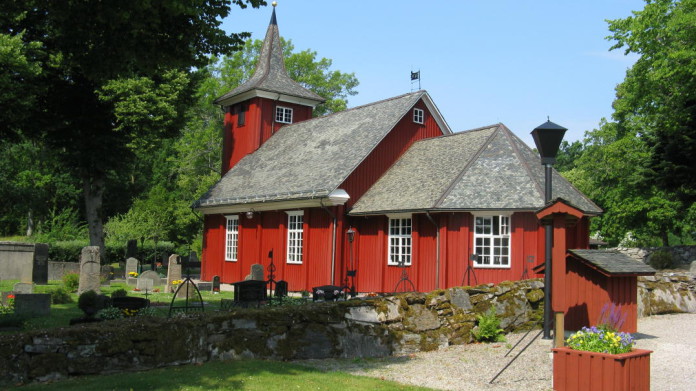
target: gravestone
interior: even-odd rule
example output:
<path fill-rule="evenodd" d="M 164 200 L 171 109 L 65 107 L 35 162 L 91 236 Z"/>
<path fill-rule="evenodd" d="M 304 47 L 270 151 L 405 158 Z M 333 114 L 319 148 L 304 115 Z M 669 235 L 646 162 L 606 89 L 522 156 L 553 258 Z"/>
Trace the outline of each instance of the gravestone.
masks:
<path fill-rule="evenodd" d="M 101 276 L 102 280 L 106 281 L 110 281 L 114 279 L 114 270 L 113 266 L 109 265 L 103 265 L 101 268 Z"/>
<path fill-rule="evenodd" d="M 50 314 L 51 294 L 16 294 L 14 304 L 15 310 L 15 314 L 23 316 L 49 316 Z"/>
<path fill-rule="evenodd" d="M 36 243 L 34 246 L 34 254 L 32 276 L 32 281 L 36 284 L 44 285 L 48 284 L 48 252 L 49 248 L 48 244 L 42 243 Z"/>
<path fill-rule="evenodd" d="M 256 280 L 260 281 L 264 280 L 264 270 L 263 265 L 259 264 L 252 264 L 251 267 L 250 274 L 245 277 L 245 280 Z"/>
<path fill-rule="evenodd" d="M 174 257 L 175 254 L 169 258 L 170 262 L 167 271 L 167 281 L 166 292 L 172 292 L 177 288 L 171 282 L 178 280 L 182 280 L 182 265 L 178 261 L 178 254 L 175 259 Z"/>
<path fill-rule="evenodd" d="M 191 251 L 189 255 L 189 257 L 188 262 L 192 264 L 196 264 L 200 262 L 195 251 Z"/>
<path fill-rule="evenodd" d="M 87 246 L 82 249 L 80 260 L 80 273 L 78 295 L 87 291 L 92 290 L 98 293 L 100 292 L 100 287 L 101 283 L 100 278 L 100 273 L 101 269 L 99 247 L 97 246 Z"/>
<path fill-rule="evenodd" d="M 131 239 L 127 241 L 126 258 L 133 258 L 137 256 L 137 240 L 135 239 Z"/>
<path fill-rule="evenodd" d="M 18 280 L 21 282 L 31 283 L 33 278 L 34 248 L 34 244 L 29 243 L 7 242 L 0 242 L 0 275 L 2 279 L 9 280 Z"/>
<path fill-rule="evenodd" d="M 32 283 L 15 283 L 13 287 L 13 292 L 17 294 L 32 294 L 34 290 L 34 284 Z"/>
<path fill-rule="evenodd" d="M 215 293 L 220 293 L 220 276 L 216 275 L 214 275 L 212 281 L 212 292 Z"/>
<path fill-rule="evenodd" d="M 196 289 L 195 286 L 192 281 L 188 280 L 182 285 L 177 293 L 176 297 L 179 298 L 186 298 L 188 294 L 188 299 L 193 299 L 197 297 L 196 293 Z"/>
<path fill-rule="evenodd" d="M 148 278 L 143 278 L 141 277 L 137 279 L 136 289 L 138 289 L 142 291 L 152 291 L 154 286 L 154 282 L 152 279 Z"/>
<path fill-rule="evenodd" d="M 129 273 L 134 272 L 134 273 L 138 273 L 138 265 L 139 261 L 135 258 L 131 257 L 126 260 L 125 276 L 126 280 L 129 285 L 136 285 L 136 278 L 131 276 Z"/>
<path fill-rule="evenodd" d="M 145 279 L 151 279 L 153 282 L 153 286 L 157 286 L 162 285 L 162 283 L 158 273 L 156 271 L 148 270 L 143 272 L 139 275 L 138 280 Z"/>

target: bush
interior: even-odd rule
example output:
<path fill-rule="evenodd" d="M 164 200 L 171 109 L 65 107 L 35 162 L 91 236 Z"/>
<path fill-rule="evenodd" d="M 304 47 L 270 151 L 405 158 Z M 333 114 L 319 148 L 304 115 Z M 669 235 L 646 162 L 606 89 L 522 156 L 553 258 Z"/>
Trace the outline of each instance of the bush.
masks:
<path fill-rule="evenodd" d="M 103 309 L 98 312 L 98 316 L 103 319 L 108 319 L 106 320 L 122 318 L 124 315 L 120 308 L 112 307 L 108 307 Z"/>
<path fill-rule="evenodd" d="M 129 294 L 128 293 L 125 289 L 121 288 L 119 288 L 111 293 L 111 298 L 124 297 L 125 297 Z"/>
<path fill-rule="evenodd" d="M 649 261 L 650 266 L 654 268 L 659 270 L 664 269 L 668 269 L 673 267 L 673 257 L 672 253 L 666 250 L 660 250 L 655 252 L 650 256 Z"/>
<path fill-rule="evenodd" d="M 63 275 L 62 279 L 63 285 L 68 292 L 77 292 L 77 291 L 79 287 L 79 274 L 77 273 L 67 273 Z"/>
<path fill-rule="evenodd" d="M 500 342 L 505 341 L 504 330 L 500 328 L 500 320 L 497 316 L 494 309 L 492 307 L 484 314 L 477 316 L 478 320 L 478 326 L 474 328 L 473 333 L 475 340 L 479 342 Z"/>
<path fill-rule="evenodd" d="M 58 241 L 49 243 L 49 260 L 59 262 L 78 262 L 83 247 L 89 246 L 88 240 L 72 240 L 70 241 Z M 157 247 L 152 241 L 147 241 L 142 246 L 138 242 L 138 250 L 139 254 L 136 257 L 141 261 L 151 262 L 156 257 L 159 261 L 165 256 L 167 257 L 175 252 L 175 246 L 172 242 L 162 241 L 157 243 Z M 101 264 L 106 265 L 125 261 L 127 243 L 123 242 L 110 241 L 106 243 L 105 253 L 100 255 L 100 260 Z"/>
<path fill-rule="evenodd" d="M 74 301 L 72 297 L 68 291 L 65 287 L 62 286 L 50 292 L 51 296 L 51 300 L 52 304 L 64 304 L 71 303 Z"/>
<path fill-rule="evenodd" d="M 111 306 L 111 300 L 107 296 L 98 294 L 94 291 L 90 290 L 81 294 L 78 299 L 78 307 L 88 316 L 93 316 L 99 311 L 110 306 Z"/>

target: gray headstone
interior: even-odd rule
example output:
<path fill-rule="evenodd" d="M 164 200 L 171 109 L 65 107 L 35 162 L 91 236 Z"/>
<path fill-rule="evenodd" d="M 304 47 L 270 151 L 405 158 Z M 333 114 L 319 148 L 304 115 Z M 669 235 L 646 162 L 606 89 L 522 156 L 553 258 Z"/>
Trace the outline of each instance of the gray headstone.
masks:
<path fill-rule="evenodd" d="M 80 260 L 80 274 L 78 294 L 91 290 L 99 293 L 101 284 L 100 277 L 100 273 L 101 269 L 99 247 L 97 246 L 87 246 L 82 249 Z"/>
<path fill-rule="evenodd" d="M 154 282 L 152 279 L 148 278 L 138 278 L 137 280 L 136 289 L 138 289 L 144 291 L 152 291 L 152 290 L 154 286 Z"/>
<path fill-rule="evenodd" d="M 0 278 L 7 280 L 18 280 L 21 282 L 32 283 L 32 272 L 34 260 L 34 244 L 29 243 L 7 242 L 0 242 Z"/>
<path fill-rule="evenodd" d="M 36 243 L 34 249 L 35 249 L 33 263 L 32 280 L 35 284 L 46 285 L 48 282 L 48 252 L 49 248 L 48 244 L 42 243 Z"/>
<path fill-rule="evenodd" d="M 690 267 L 690 273 L 695 274 L 696 274 L 696 261 L 692 261 Z"/>
<path fill-rule="evenodd" d="M 259 264 L 252 264 L 250 274 L 245 277 L 245 280 L 257 280 L 261 281 L 264 280 L 264 270 L 263 265 Z"/>
<path fill-rule="evenodd" d="M 137 256 L 137 240 L 135 239 L 131 239 L 127 241 L 126 258 L 133 258 Z"/>
<path fill-rule="evenodd" d="M 181 286 L 177 294 L 177 298 L 185 298 L 188 296 L 189 299 L 197 298 L 196 291 L 194 284 L 189 280 Z"/>
<path fill-rule="evenodd" d="M 212 281 L 212 291 L 215 293 L 219 293 L 220 291 L 220 276 L 216 275 L 214 275 Z"/>
<path fill-rule="evenodd" d="M 181 264 L 181 259 L 179 255 L 177 254 L 174 254 L 170 255 L 167 261 L 167 266 L 169 266 L 175 264 Z"/>
<path fill-rule="evenodd" d="M 157 286 L 162 285 L 161 280 L 158 273 L 156 271 L 148 270 L 143 272 L 139 275 L 138 280 L 145 279 L 151 279 L 153 282 L 153 286 Z"/>
<path fill-rule="evenodd" d="M 136 273 L 138 272 L 138 265 L 139 261 L 135 258 L 131 257 L 126 260 L 125 277 L 126 278 L 133 278 L 135 277 L 131 277 L 129 273 L 133 272 Z"/>
<path fill-rule="evenodd" d="M 13 287 L 13 292 L 17 294 L 32 294 L 34 290 L 34 284 L 32 283 L 15 283 Z"/>
<path fill-rule="evenodd" d="M 16 294 L 14 303 L 15 309 L 15 313 L 19 315 L 30 316 L 49 316 L 50 314 L 51 294 Z"/>
<path fill-rule="evenodd" d="M 199 261 L 198 256 L 197 258 L 197 254 L 195 251 L 191 251 L 189 255 L 189 262 L 192 263 L 198 263 Z"/>
<path fill-rule="evenodd" d="M 201 291 L 212 291 L 212 286 L 213 286 L 212 282 L 205 282 L 201 281 L 196 284 L 200 292 Z"/>
<path fill-rule="evenodd" d="M 173 292 L 176 287 L 172 283 L 173 281 L 178 280 L 182 280 L 182 266 L 180 263 L 176 263 L 170 256 L 170 262 L 169 266 L 167 270 L 167 283 L 166 292 Z"/>

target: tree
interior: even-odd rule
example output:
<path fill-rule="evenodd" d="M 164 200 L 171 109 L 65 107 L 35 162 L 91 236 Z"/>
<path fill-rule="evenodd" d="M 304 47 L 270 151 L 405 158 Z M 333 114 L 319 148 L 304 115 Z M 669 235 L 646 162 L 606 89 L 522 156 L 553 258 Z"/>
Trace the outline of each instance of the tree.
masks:
<path fill-rule="evenodd" d="M 641 11 L 634 12 L 631 17 L 609 21 L 609 29 L 613 34 L 607 38 L 617 41 L 612 49 L 624 48 L 626 53 L 635 53 L 641 56 L 627 73 L 625 79 L 617 88 L 617 97 L 614 103 L 614 115 L 621 133 L 635 132 L 648 148 L 650 153 L 645 180 L 655 184 L 666 193 L 674 193 L 688 208 L 696 199 L 696 183 L 693 179 L 696 167 L 696 77 L 696 0 L 646 0 L 646 7 Z"/>
<path fill-rule="evenodd" d="M 230 12 L 230 3 L 216 0 L 129 2 L 98 2 L 87 0 L 71 0 L 59 2 L 32 0 L 6 0 L 0 18 L 0 31 L 11 38 L 3 37 L 3 47 L 16 48 L 10 58 L 26 58 L 25 65 L 19 60 L 10 70 L 3 69 L 0 79 L 4 86 L 8 78 L 22 86 L 23 91 L 12 91 L 19 99 L 34 102 L 8 124 L 0 125 L 0 134 L 23 134 L 46 143 L 49 147 L 59 151 L 64 164 L 81 180 L 85 211 L 91 244 L 104 248 L 103 233 L 103 203 L 108 181 L 137 157 L 138 150 L 152 150 L 162 138 L 176 136 L 179 125 L 185 122 L 183 108 L 190 104 L 196 81 L 191 75 L 191 67 L 205 67 L 211 54 L 227 53 L 238 48 L 249 34 L 226 34 L 220 27 L 220 20 Z M 234 0 L 230 2 L 240 7 L 266 5 L 263 0 Z M 15 74 L 16 69 L 25 70 L 19 75 Z"/>

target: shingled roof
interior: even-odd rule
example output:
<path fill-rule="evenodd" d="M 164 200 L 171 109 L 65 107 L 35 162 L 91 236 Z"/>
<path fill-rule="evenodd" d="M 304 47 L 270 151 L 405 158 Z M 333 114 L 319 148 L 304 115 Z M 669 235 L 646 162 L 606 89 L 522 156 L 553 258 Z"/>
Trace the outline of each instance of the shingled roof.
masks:
<path fill-rule="evenodd" d="M 259 95 L 263 92 L 279 94 L 284 97 L 283 101 L 291 101 L 293 97 L 300 99 L 296 103 L 308 104 L 313 106 L 326 100 L 322 97 L 305 88 L 289 77 L 286 71 L 276 17 L 274 7 L 271 19 L 256 66 L 254 75 L 244 83 L 214 101 L 215 104 L 230 105 L 240 101 L 248 99 L 253 96 Z"/>
<path fill-rule="evenodd" d="M 635 260 L 627 255 L 617 251 L 605 250 L 593 250 L 573 249 L 568 252 L 584 263 L 606 275 L 653 275 L 656 271 L 650 266 Z"/>
<path fill-rule="evenodd" d="M 384 214 L 389 213 L 427 211 L 525 210 L 534 211 L 544 206 L 544 168 L 540 165 L 540 157 L 501 123 L 464 132 L 418 141 L 358 200 L 349 214 L 354 215 Z M 553 176 L 553 196 L 567 200 L 586 214 L 593 215 L 601 213 L 600 208 L 554 171 Z"/>
<path fill-rule="evenodd" d="M 429 95 L 424 91 L 418 91 L 381 101 L 283 127 L 256 151 L 240 160 L 208 193 L 196 202 L 195 207 L 203 208 L 217 206 L 318 198 L 327 196 L 338 187 L 412 108 L 421 99 L 436 112 Z M 445 133 L 451 132 L 444 121 L 440 125 Z"/>

